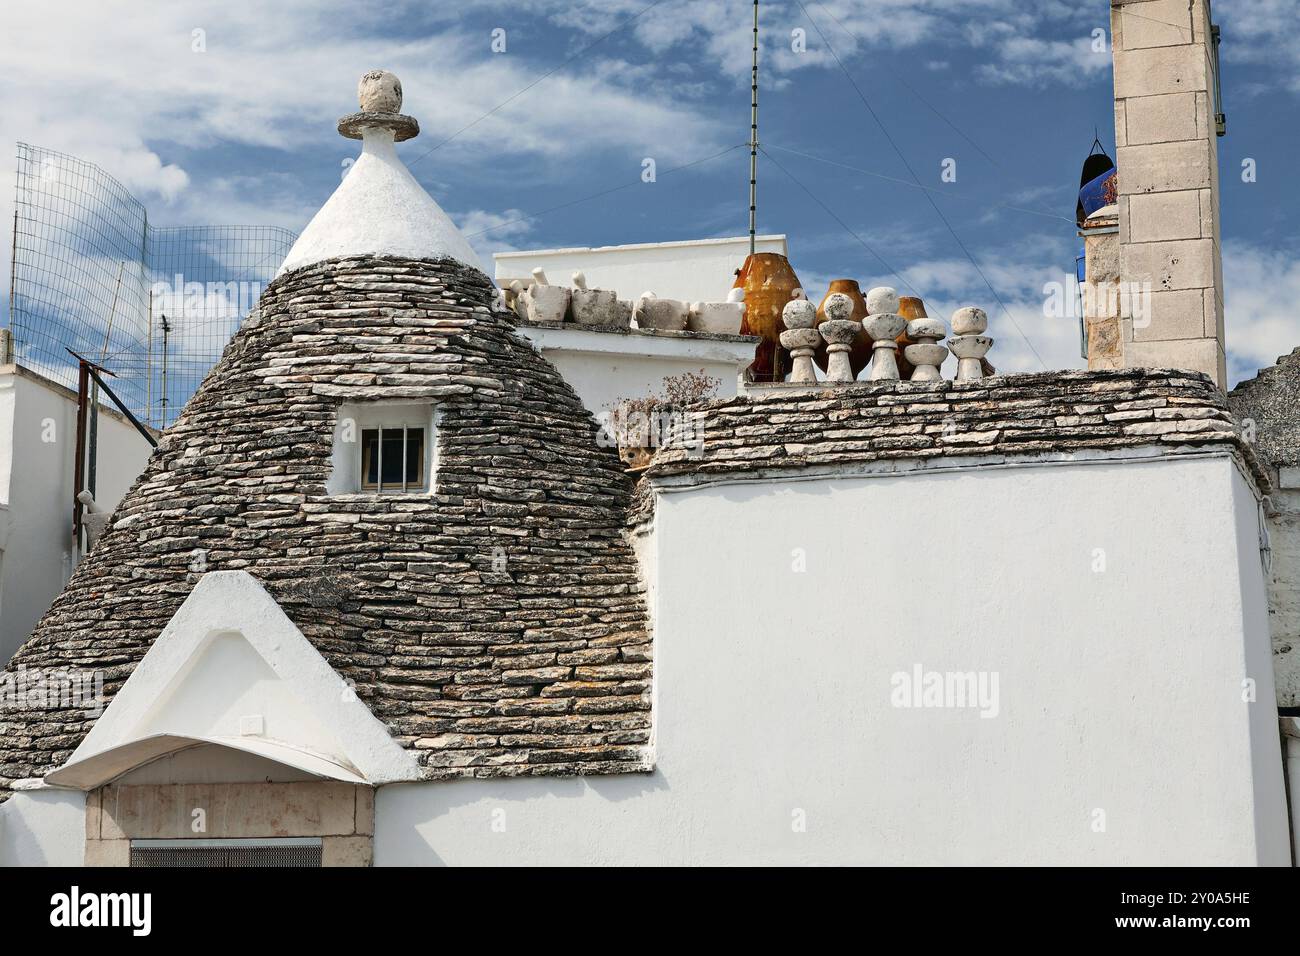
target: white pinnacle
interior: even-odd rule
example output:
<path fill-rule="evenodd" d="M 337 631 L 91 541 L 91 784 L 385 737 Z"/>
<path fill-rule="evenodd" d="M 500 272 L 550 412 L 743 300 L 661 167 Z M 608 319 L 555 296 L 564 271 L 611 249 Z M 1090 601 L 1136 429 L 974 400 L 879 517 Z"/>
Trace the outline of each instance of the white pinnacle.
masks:
<path fill-rule="evenodd" d="M 338 256 L 387 255 L 424 259 L 448 257 L 482 270 L 477 254 L 449 217 L 419 184 L 396 153 L 395 142 L 418 134 L 418 126 L 412 118 L 401 115 L 401 83 L 390 73 L 376 71 L 365 75 L 359 88 L 362 112 L 341 119 L 339 129 L 343 135 L 364 140 L 361 154 L 325 205 L 318 211 L 289 252 L 278 273 L 282 274 Z"/>

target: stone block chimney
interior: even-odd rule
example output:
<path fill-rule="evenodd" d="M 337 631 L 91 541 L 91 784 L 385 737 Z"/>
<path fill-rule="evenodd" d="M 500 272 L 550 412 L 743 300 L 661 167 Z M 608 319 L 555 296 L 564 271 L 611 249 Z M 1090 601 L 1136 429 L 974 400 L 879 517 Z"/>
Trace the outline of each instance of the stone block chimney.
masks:
<path fill-rule="evenodd" d="M 1172 367 L 1203 371 L 1225 389 L 1226 373 L 1215 90 L 1216 44 L 1211 25 L 1209 0 L 1111 0 L 1117 178 L 1117 232 L 1094 228 L 1095 257 L 1110 268 L 1095 281 L 1119 283 L 1118 309 L 1088 317 L 1090 334 L 1101 333 L 1089 357 L 1090 367 Z M 1118 246 L 1118 255 L 1106 255 L 1105 245 Z"/>

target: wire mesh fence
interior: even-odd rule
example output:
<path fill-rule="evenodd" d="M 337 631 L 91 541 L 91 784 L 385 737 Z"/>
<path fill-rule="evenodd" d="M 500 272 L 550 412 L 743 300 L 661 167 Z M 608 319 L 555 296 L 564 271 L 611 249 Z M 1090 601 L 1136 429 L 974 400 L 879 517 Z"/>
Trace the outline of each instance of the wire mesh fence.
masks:
<path fill-rule="evenodd" d="M 291 230 L 266 226 L 152 227 L 145 206 L 99 166 L 66 154 L 19 142 L 13 242 L 10 319 L 15 357 L 21 364 L 64 385 L 75 388 L 77 364 L 69 349 L 115 372 L 114 390 L 141 420 L 161 429 L 170 423 L 200 383 L 280 265 L 297 236 Z"/>

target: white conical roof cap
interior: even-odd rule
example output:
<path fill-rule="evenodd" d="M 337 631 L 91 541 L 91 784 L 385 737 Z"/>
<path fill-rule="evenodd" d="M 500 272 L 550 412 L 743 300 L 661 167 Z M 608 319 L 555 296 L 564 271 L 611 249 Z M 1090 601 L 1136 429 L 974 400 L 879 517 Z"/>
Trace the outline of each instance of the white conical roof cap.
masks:
<path fill-rule="evenodd" d="M 415 179 L 396 153 L 395 142 L 418 134 L 418 123 L 397 112 L 401 104 L 401 83 L 390 73 L 375 71 L 362 76 L 360 92 L 362 112 L 340 119 L 339 130 L 345 136 L 363 139 L 363 151 L 325 205 L 316 214 L 290 250 L 279 271 L 279 275 L 334 257 L 364 255 L 389 255 L 426 259 L 449 257 L 482 270 L 478 256 L 450 218 Z"/>

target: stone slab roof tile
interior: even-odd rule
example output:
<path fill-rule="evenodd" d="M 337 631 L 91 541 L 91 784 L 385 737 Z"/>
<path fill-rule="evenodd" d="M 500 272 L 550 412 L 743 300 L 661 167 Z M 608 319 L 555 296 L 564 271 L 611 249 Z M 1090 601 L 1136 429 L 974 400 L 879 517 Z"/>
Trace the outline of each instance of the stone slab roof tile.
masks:
<path fill-rule="evenodd" d="M 1069 371 L 995 376 L 971 383 L 867 382 L 832 387 L 779 385 L 753 389 L 739 397 L 696 405 L 688 412 L 696 423 L 695 442 L 666 447 L 656 455 L 645 475 L 649 479 L 819 467 L 893 459 L 958 458 L 975 455 L 1033 455 L 1158 444 L 1171 447 L 1217 445 L 1233 446 L 1264 490 L 1270 481 L 1252 447 L 1239 436 L 1224 398 L 1209 378 L 1199 373 L 1170 370 L 1127 369 L 1108 371 Z M 649 507 L 642 501 L 634 509 L 634 520 L 645 521 Z"/>
<path fill-rule="evenodd" d="M 1275 365 L 1259 371 L 1256 376 L 1240 383 L 1229 393 L 1228 402 L 1234 414 L 1253 431 L 1260 456 L 1274 468 L 1300 466 L 1300 347 L 1287 355 L 1281 356 Z"/>

